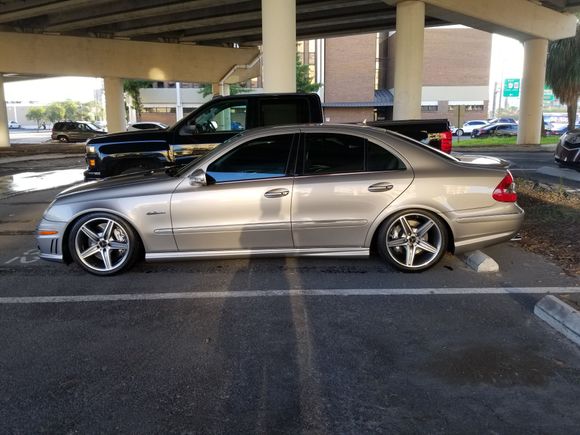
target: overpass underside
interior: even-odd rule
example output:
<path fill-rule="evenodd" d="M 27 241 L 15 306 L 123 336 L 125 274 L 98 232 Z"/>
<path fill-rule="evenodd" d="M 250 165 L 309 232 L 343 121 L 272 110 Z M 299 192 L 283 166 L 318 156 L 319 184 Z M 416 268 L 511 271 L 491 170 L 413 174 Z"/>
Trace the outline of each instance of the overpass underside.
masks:
<path fill-rule="evenodd" d="M 74 75 L 105 78 L 107 120 L 111 131 L 124 130 L 125 124 L 121 79 L 130 78 L 163 81 L 203 82 L 223 85 L 243 81 L 261 74 L 267 92 L 295 91 L 295 40 L 397 30 L 395 62 L 395 91 L 394 114 L 397 119 L 420 118 L 422 76 L 423 31 L 426 26 L 460 24 L 517 38 L 524 42 L 526 67 L 522 83 L 522 110 L 518 143 L 539 143 L 547 41 L 573 36 L 576 28 L 576 17 L 567 12 L 580 7 L 580 0 L 552 0 L 546 1 L 510 0 L 507 14 L 505 0 L 425 0 L 421 1 L 373 0 L 149 0 L 138 2 L 127 0 L 3 0 L 0 8 L 0 82 L 28 77 Z M 2 86 L 0 86 L 0 146 L 9 146 L 6 110 Z"/>

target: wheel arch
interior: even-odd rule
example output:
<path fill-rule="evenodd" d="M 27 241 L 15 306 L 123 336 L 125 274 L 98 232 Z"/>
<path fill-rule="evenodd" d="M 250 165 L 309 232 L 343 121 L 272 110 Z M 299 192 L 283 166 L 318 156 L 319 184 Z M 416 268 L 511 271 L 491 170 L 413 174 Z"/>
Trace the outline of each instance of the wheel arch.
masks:
<path fill-rule="evenodd" d="M 69 239 L 71 230 L 77 222 L 85 216 L 94 213 L 107 213 L 119 217 L 128 223 L 139 239 L 139 241 L 141 248 L 140 256 L 143 256 L 146 248 L 144 243 L 144 239 L 140 231 L 134 223 L 132 219 L 116 210 L 114 210 L 103 208 L 94 208 L 96 209 L 83 210 L 76 214 L 72 218 L 68 223 L 63 233 L 62 244 L 63 261 L 67 264 L 73 263 L 72 256 L 69 247 L 68 239 Z"/>
<path fill-rule="evenodd" d="M 402 211 L 424 211 L 432 213 L 439 217 L 445 226 L 447 231 L 447 251 L 453 253 L 455 250 L 454 235 L 451 226 L 447 217 L 438 210 L 432 207 L 423 205 L 405 205 L 392 209 L 388 207 L 377 217 L 371 226 L 367 235 L 367 238 L 365 242 L 365 246 L 369 246 L 371 251 L 376 251 L 377 238 L 379 230 L 382 224 L 393 215 Z"/>

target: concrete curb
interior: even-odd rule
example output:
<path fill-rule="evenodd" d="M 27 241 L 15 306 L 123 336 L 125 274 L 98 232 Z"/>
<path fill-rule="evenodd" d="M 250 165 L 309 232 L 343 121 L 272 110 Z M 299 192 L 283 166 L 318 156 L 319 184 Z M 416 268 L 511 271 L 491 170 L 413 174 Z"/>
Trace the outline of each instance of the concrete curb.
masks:
<path fill-rule="evenodd" d="M 482 252 L 478 250 L 464 254 L 461 258 L 468 266 L 474 270 L 479 273 L 490 272 L 499 272 L 499 266 L 497 262 L 487 255 Z"/>
<path fill-rule="evenodd" d="M 534 314 L 555 329 L 580 346 L 580 313 L 556 297 L 551 295 L 547 295 L 540 300 L 534 307 Z"/>

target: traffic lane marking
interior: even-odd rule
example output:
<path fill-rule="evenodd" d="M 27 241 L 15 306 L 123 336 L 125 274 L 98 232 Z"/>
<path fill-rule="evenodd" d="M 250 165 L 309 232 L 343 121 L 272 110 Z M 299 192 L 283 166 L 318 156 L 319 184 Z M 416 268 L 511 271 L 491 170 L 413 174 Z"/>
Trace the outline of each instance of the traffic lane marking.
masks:
<path fill-rule="evenodd" d="M 88 295 L 13 297 L 0 297 L 0 304 L 66 303 L 93 302 L 139 301 L 189 299 L 217 299 L 240 298 L 313 296 L 317 297 L 334 296 L 372 296 L 447 295 L 480 295 L 497 294 L 502 295 L 525 294 L 551 294 L 580 293 L 580 287 L 493 287 L 491 288 L 424 288 L 410 289 L 406 288 L 386 289 L 317 289 L 267 290 L 204 292 L 152 293 Z"/>

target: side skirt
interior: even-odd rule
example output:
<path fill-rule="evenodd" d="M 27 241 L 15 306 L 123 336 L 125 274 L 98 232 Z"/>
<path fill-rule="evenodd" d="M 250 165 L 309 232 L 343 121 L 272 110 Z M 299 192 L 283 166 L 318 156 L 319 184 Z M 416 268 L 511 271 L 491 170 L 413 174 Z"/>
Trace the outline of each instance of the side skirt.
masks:
<path fill-rule="evenodd" d="M 327 257 L 368 257 L 370 253 L 368 248 L 352 248 L 348 249 L 342 248 L 330 248 L 326 249 L 310 248 L 308 249 L 273 249 L 239 250 L 209 251 L 175 252 L 151 253 L 146 253 L 145 257 L 146 261 L 162 261 L 175 260 L 198 259 L 209 259 L 255 257 L 297 257 L 304 256 Z"/>

